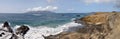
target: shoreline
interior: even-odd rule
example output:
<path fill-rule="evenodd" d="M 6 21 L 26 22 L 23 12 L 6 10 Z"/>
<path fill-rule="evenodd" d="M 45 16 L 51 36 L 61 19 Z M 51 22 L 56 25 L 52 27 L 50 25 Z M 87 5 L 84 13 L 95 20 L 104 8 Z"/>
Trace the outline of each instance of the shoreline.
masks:
<path fill-rule="evenodd" d="M 76 19 L 72 22 L 67 23 L 59 26 L 59 27 L 54 28 L 48 27 L 32 27 L 28 25 L 24 25 L 27 26 L 27 27 L 23 28 L 23 29 L 19 27 L 22 27 L 20 26 L 15 29 L 20 28 L 20 29 L 17 30 L 17 32 L 21 32 L 22 31 L 26 32 L 26 31 L 23 30 L 28 27 L 28 28 L 30 28 L 30 30 L 28 29 L 29 31 L 23 35 L 25 35 L 25 37 L 20 34 L 19 36 L 18 34 L 19 33 L 15 33 L 12 35 L 16 35 L 11 37 L 13 37 L 17 38 L 16 36 L 18 36 L 18 37 L 20 36 L 20 38 L 31 39 L 114 39 L 112 38 L 118 39 L 119 37 L 118 33 L 119 35 L 119 30 L 120 26 L 119 28 L 120 21 L 119 23 L 120 19 L 120 12 L 96 12 L 96 13 L 85 16 L 79 19 Z M 9 31 L 12 29 L 7 28 L 9 29 L 5 31 Z M 0 26 L 4 26 L 6 23 L 3 23 L 5 24 Z M 7 26 L 12 27 L 10 26 L 9 26 L 8 22 L 7 25 Z M 22 30 L 20 31 L 18 30 Z M 15 32 L 14 30 L 13 32 Z"/>
<path fill-rule="evenodd" d="M 44 36 L 45 39 L 119 39 L 120 35 L 119 37 L 120 32 L 119 34 L 120 29 L 120 25 L 119 27 L 120 21 L 119 23 L 120 19 L 120 15 L 119 12 L 111 12 L 105 13 L 107 12 L 103 13 L 105 12 L 102 13 L 103 12 L 97 13 L 83 17 L 83 18 L 75 20 L 79 22 L 79 21 L 83 21 L 85 24 L 84 23 L 85 26 L 84 27 L 79 29 L 74 32 L 67 32 L 69 33 L 63 32 L 57 35 L 51 35 L 46 37 Z"/>

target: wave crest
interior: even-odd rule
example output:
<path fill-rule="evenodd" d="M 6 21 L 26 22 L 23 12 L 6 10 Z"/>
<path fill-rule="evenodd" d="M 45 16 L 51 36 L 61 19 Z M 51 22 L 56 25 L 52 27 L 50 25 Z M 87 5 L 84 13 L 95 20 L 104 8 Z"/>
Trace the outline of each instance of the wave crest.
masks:
<path fill-rule="evenodd" d="M 51 35 L 55 35 L 65 31 L 73 31 L 77 29 L 78 28 L 82 27 L 82 25 L 77 23 L 71 22 L 69 23 L 67 23 L 63 25 L 59 25 L 58 27 L 54 28 L 41 26 L 37 27 L 30 27 L 29 25 L 30 29 L 26 35 L 25 34 L 25 39 L 44 39 L 42 36 L 42 35 L 47 36 Z M 18 27 L 17 25 L 16 27 Z"/>

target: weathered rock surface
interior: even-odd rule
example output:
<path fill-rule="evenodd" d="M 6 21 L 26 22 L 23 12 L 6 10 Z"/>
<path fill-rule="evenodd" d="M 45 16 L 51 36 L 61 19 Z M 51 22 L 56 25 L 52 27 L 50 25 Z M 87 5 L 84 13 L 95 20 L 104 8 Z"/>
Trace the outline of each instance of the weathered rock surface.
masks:
<path fill-rule="evenodd" d="M 16 29 L 16 34 L 19 35 L 17 34 L 22 34 L 23 37 L 28 31 L 29 30 L 31 30 L 27 27 L 29 26 L 22 25 L 22 26 Z"/>
<path fill-rule="evenodd" d="M 22 25 L 24 26 L 20 26 L 19 29 L 18 27 L 16 31 L 13 31 L 13 30 L 10 26 L 8 22 L 6 22 L 2 25 L 4 26 L 0 26 L 0 39 L 24 39 L 24 35 L 26 34 L 29 29 L 29 27 Z"/>
<path fill-rule="evenodd" d="M 57 35 L 53 35 L 45 37 L 44 35 L 44 38 L 47 39 L 120 39 L 120 13 L 116 12 L 112 13 L 111 11 L 111 13 L 105 12 L 104 13 L 100 12 L 98 13 L 84 17 L 80 19 L 75 20 L 76 22 L 80 21 L 85 22 L 84 26 L 85 25 L 84 27 L 79 29 L 74 32 L 63 32 Z"/>

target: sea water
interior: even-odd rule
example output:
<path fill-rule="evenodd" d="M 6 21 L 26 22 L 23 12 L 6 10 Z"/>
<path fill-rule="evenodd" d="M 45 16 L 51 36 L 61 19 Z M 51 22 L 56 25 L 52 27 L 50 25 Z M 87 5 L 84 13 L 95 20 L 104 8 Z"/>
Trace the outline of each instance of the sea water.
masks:
<path fill-rule="evenodd" d="M 15 14 L 10 13 L 12 14 L 7 14 L 3 13 L 3 15 L 1 12 L 0 17 L 0 23 L 2 23 L 6 21 L 8 21 L 12 27 L 16 28 L 20 26 L 20 25 L 24 25 L 29 26 L 30 29 L 25 36 L 25 39 L 44 39 L 42 36 L 42 35 L 46 36 L 59 34 L 60 33 L 64 31 L 70 31 L 68 30 L 72 31 L 73 29 L 73 31 L 77 28 L 79 28 L 83 25 L 74 22 L 73 20 L 76 18 L 80 18 L 85 16 L 89 14 L 85 13 L 36 13 L 38 14 L 34 13 L 23 13 L 17 14 L 13 13 Z"/>

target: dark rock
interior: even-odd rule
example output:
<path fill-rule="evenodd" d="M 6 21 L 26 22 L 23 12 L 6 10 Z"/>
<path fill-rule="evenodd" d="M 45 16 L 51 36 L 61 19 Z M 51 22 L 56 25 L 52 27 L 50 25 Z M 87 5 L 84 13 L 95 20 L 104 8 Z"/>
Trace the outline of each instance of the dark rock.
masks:
<path fill-rule="evenodd" d="M 0 34 L 0 37 L 2 37 L 2 34 Z"/>
<path fill-rule="evenodd" d="M 3 33 L 0 33 L 4 35 L 5 35 L 4 31 Z"/>
<path fill-rule="evenodd" d="M 21 27 L 17 28 L 16 32 L 17 31 L 18 32 L 14 33 L 16 31 L 12 31 L 14 30 L 10 27 L 8 22 L 5 22 L 3 26 L 2 25 L 2 29 L 0 29 L 0 33 L 1 31 L 0 35 L 0 39 L 3 39 L 2 37 L 4 36 L 2 35 L 8 36 L 4 38 L 6 39 L 7 37 L 11 37 L 8 39 L 20 39 L 18 38 L 23 39 L 24 39 L 24 35 L 29 31 L 29 27 L 27 26 L 22 25 Z"/>
<path fill-rule="evenodd" d="M 3 28 L 7 28 L 9 30 L 7 31 L 13 33 L 13 31 L 11 27 L 10 27 L 8 22 L 5 22 L 3 26 Z"/>
<path fill-rule="evenodd" d="M 17 35 L 13 34 L 12 35 L 10 39 L 19 39 Z"/>
<path fill-rule="evenodd" d="M 22 25 L 21 27 L 17 28 L 16 32 L 17 30 L 16 34 L 23 34 L 23 37 L 28 31 L 29 30 L 30 30 L 28 26 L 26 26 Z"/>

